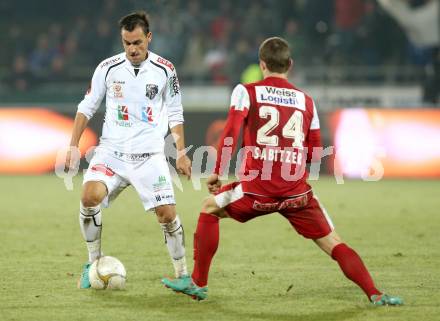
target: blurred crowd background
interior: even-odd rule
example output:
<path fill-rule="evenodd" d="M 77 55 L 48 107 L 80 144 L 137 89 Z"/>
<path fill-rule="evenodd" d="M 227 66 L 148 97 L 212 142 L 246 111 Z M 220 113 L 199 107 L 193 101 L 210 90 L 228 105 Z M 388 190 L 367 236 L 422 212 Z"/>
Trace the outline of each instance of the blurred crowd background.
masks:
<path fill-rule="evenodd" d="M 258 60 L 258 46 L 265 37 L 277 35 L 283 36 L 292 45 L 295 68 L 292 76 L 303 85 L 320 84 L 379 85 L 383 84 L 412 85 L 418 84 L 423 87 L 423 99 L 426 104 L 438 103 L 439 81 L 439 5 L 437 0 L 247 0 L 233 1 L 181 0 L 159 1 L 86 0 L 66 1 L 39 0 L 35 1 L 1 1 L 0 6 L 1 24 L 0 79 L 0 94 L 3 101 L 34 99 L 35 95 L 47 93 L 56 101 L 68 97 L 78 97 L 78 93 L 83 93 L 97 64 L 102 60 L 123 50 L 117 23 L 120 17 L 135 10 L 144 9 L 149 13 L 153 35 L 151 50 L 173 62 L 176 66 L 181 83 L 185 85 L 234 85 L 238 82 L 253 78 Z"/>
<path fill-rule="evenodd" d="M 439 24 L 440 0 L 225 0 L 219 1 L 197 0 L 95 0 L 57 1 L 51 0 L 25 1 L 1 0 L 0 5 L 0 158 L 0 173 L 45 173 L 53 171 L 58 150 L 68 144 L 77 107 L 88 87 L 94 70 L 101 61 L 123 51 L 118 21 L 122 16 L 137 10 L 145 10 L 149 14 L 153 38 L 150 49 L 175 64 L 179 76 L 185 113 L 185 139 L 189 146 L 216 146 L 223 128 L 232 88 L 239 82 L 251 82 L 259 79 L 258 48 L 263 39 L 272 36 L 282 36 L 290 43 L 295 64 L 289 79 L 313 97 L 319 109 L 323 144 L 341 152 L 337 159 L 329 158 L 324 166 L 329 173 L 334 169 L 352 178 L 363 178 L 364 173 L 370 173 L 377 157 L 381 157 L 385 177 L 440 177 L 440 105 L 439 101 L 440 81 Z M 89 123 L 88 137 L 84 138 L 83 152 L 95 145 L 100 135 L 105 109 L 101 108 Z"/>

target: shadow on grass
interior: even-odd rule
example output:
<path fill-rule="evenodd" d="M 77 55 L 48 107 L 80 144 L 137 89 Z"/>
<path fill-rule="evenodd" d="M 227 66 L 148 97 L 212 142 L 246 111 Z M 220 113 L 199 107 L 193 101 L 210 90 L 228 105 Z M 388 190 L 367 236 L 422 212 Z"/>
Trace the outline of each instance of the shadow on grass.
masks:
<path fill-rule="evenodd" d="M 138 294 L 123 292 L 97 291 L 95 297 L 99 297 L 101 304 L 115 308 L 119 308 L 123 307 L 129 310 L 140 312 L 144 311 L 150 315 L 166 313 L 168 315 L 173 316 L 173 320 L 239 320 L 243 321 L 248 320 L 264 320 L 287 321 L 297 320 L 306 321 L 339 321 L 352 318 L 366 310 L 359 306 L 342 309 L 338 311 L 325 311 L 305 313 L 301 313 L 295 312 L 294 307 L 286 306 L 284 311 L 275 310 L 274 312 L 260 311 L 258 305 L 248 307 L 250 311 L 243 311 L 246 307 L 239 303 L 234 303 L 230 301 L 208 300 L 199 302 L 195 301 L 184 295 L 169 293 L 165 293 L 162 295 L 150 295 L 147 293 Z M 262 302 L 262 306 L 267 304 Z M 289 312 L 289 307 L 293 310 Z"/>
<path fill-rule="evenodd" d="M 260 313 L 256 312 L 250 313 L 244 313 L 233 311 L 231 311 L 230 315 L 236 318 L 241 318 L 244 320 L 248 319 L 253 320 L 265 320 L 288 321 L 296 320 L 301 321 L 339 321 L 343 320 L 350 319 L 362 312 L 360 309 L 350 308 L 352 309 L 347 309 L 336 312 L 325 312 L 302 314 L 295 314 L 292 310 L 292 313 Z"/>

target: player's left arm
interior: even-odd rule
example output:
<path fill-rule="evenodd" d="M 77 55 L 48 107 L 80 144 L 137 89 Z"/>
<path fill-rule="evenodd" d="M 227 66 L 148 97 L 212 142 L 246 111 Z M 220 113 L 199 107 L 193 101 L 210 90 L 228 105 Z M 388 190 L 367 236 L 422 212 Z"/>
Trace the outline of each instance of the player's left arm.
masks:
<path fill-rule="evenodd" d="M 313 101 L 313 115 L 309 131 L 307 137 L 308 137 L 307 142 L 307 163 L 316 162 L 320 162 L 322 151 L 322 143 L 321 138 L 320 123 L 316 107 Z"/>
<path fill-rule="evenodd" d="M 183 109 L 181 99 L 180 87 L 176 72 L 175 71 L 168 76 L 166 90 L 164 97 L 164 101 L 167 107 L 167 111 L 169 127 L 175 142 L 177 151 L 176 166 L 177 171 L 190 179 L 191 175 L 191 161 L 186 154 L 185 150 L 184 127 Z"/>
<path fill-rule="evenodd" d="M 191 174 L 191 161 L 186 154 L 185 149 L 184 132 L 184 128 L 183 123 L 174 126 L 170 129 L 172 134 L 175 141 L 177 152 L 176 164 L 176 168 L 180 174 L 185 175 L 190 180 Z"/>

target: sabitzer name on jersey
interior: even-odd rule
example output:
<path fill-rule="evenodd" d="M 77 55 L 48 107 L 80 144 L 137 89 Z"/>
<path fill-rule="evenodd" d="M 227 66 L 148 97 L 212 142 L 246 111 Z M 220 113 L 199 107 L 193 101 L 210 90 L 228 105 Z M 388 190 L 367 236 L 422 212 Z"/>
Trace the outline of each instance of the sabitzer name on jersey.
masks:
<path fill-rule="evenodd" d="M 256 99 L 258 103 L 273 104 L 288 107 L 293 107 L 298 109 L 305 110 L 305 95 L 301 92 L 293 89 L 281 88 L 269 86 L 255 86 L 256 94 Z"/>
<path fill-rule="evenodd" d="M 252 157 L 255 159 L 264 160 L 262 161 L 280 162 L 292 164 L 301 164 L 303 159 L 303 155 L 304 151 L 302 150 L 291 148 L 280 149 L 278 148 L 261 148 L 255 145 L 252 150 Z"/>

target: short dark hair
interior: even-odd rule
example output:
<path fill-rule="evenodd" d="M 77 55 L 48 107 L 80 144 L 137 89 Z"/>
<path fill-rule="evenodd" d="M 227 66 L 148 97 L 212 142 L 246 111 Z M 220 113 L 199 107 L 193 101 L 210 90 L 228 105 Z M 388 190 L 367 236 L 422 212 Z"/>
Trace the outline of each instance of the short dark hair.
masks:
<path fill-rule="evenodd" d="M 131 32 L 132 31 L 137 27 L 140 26 L 143 30 L 143 31 L 146 36 L 149 32 L 149 21 L 147 13 L 144 11 L 138 11 L 129 14 L 123 17 L 119 20 L 119 26 L 121 30 L 124 29 Z"/>
<path fill-rule="evenodd" d="M 267 67 L 269 71 L 274 72 L 281 73 L 285 73 L 288 71 L 291 64 L 290 49 L 289 45 L 286 40 L 279 37 L 272 37 L 263 41 L 259 49 L 259 59 L 265 62 Z"/>

